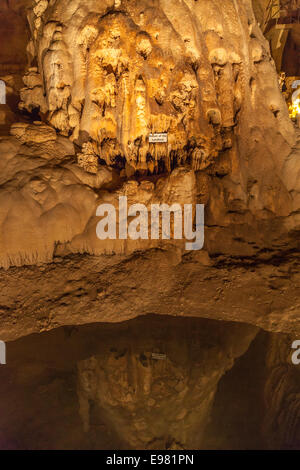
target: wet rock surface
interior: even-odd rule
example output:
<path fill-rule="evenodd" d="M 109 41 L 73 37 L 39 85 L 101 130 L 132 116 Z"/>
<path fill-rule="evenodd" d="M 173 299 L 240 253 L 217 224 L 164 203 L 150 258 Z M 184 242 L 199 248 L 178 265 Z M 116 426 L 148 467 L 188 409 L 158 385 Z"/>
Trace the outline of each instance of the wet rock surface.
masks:
<path fill-rule="evenodd" d="M 0 368 L 0 448 L 7 449 L 209 449 L 297 448 L 299 444 L 299 369 L 291 363 L 291 336 L 266 333 L 249 325 L 199 319 L 168 318 L 161 316 L 148 316 L 113 325 L 106 323 L 78 327 L 70 326 L 39 335 L 32 335 L 8 344 L 7 365 Z"/>

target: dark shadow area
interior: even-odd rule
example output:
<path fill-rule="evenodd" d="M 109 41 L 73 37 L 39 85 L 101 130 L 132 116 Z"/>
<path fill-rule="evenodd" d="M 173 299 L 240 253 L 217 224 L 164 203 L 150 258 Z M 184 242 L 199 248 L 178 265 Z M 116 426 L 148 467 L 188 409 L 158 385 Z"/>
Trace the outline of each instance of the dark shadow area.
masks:
<path fill-rule="evenodd" d="M 266 445 L 262 432 L 261 426 L 264 413 L 264 398 L 263 393 L 267 370 L 265 364 L 265 359 L 270 335 L 262 330 L 255 339 L 246 354 L 237 360 L 233 368 L 226 373 L 220 381 L 216 395 L 210 424 L 207 429 L 206 440 L 203 446 L 209 449 L 214 449 L 217 444 L 218 449 L 233 449 L 237 450 L 254 449 L 264 449 Z"/>

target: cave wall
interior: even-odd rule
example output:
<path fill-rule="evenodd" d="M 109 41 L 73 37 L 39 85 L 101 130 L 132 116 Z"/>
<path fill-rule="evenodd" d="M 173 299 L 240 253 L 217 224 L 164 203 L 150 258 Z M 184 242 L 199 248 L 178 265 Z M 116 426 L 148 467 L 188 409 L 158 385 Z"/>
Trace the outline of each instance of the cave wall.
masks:
<path fill-rule="evenodd" d="M 269 4 L 269 0 L 252 0 L 252 4 L 255 16 L 256 16 L 258 22 L 262 28 L 263 30 L 263 25 L 264 25 L 267 18 L 267 12 L 268 12 L 267 8 Z"/>
<path fill-rule="evenodd" d="M 286 74 L 287 76 L 294 77 L 300 77 L 300 51 L 299 53 L 300 47 L 300 24 L 297 25 L 294 25 L 293 29 L 290 31 L 285 48 L 283 55 L 282 65 L 282 69 Z"/>
<path fill-rule="evenodd" d="M 255 20 L 250 1 L 200 3 L 191 0 L 175 7 L 171 1 L 161 2 L 146 1 L 142 2 L 111 1 L 83 3 L 78 0 L 66 6 L 64 1 L 39 2 L 30 16 L 32 38 L 28 46 L 34 67 L 30 67 L 24 79 L 26 86 L 21 94 L 21 106 L 29 110 L 38 107 L 48 115 L 49 122 L 63 134 L 82 144 L 90 139 L 92 145 L 83 148 L 86 155 L 97 154 L 111 166 L 121 157 L 126 159 L 128 172 L 137 171 L 159 172 L 163 168 L 169 171 L 177 165 L 189 161 L 195 170 L 204 170 L 217 161 L 219 156 L 225 152 L 224 160 L 225 172 L 231 169 L 238 153 L 246 151 L 246 147 L 234 149 L 234 129 L 237 125 L 239 141 L 255 144 L 253 132 L 264 135 L 268 147 L 263 149 L 251 148 L 250 153 L 266 151 L 275 157 L 275 149 L 272 142 L 275 128 L 290 144 L 293 138 L 291 128 L 288 124 L 286 109 L 279 94 L 268 44 Z M 147 138 L 150 132 L 169 132 L 169 145 L 150 145 Z M 278 122 L 272 122 L 270 111 L 277 115 Z"/>
<path fill-rule="evenodd" d="M 0 0 L 0 42 L 1 46 L 0 51 L 0 80 L 4 81 L 6 85 L 6 106 L 0 104 L 0 135 L 7 134 L 12 123 L 19 119 L 18 106 L 20 99 L 20 90 L 24 87 L 23 76 L 28 65 L 28 57 L 26 48 L 30 37 L 30 29 L 27 17 L 27 10 L 32 4 L 32 0 Z"/>
<path fill-rule="evenodd" d="M 0 76 L 14 74 L 23 74 L 28 63 L 26 47 L 30 37 L 30 30 L 27 18 L 27 9 L 34 4 L 31 0 L 1 0 L 0 19 L 1 22 L 0 33 L 1 48 L 0 53 Z"/>
<path fill-rule="evenodd" d="M 201 2 L 187 1 L 176 7 L 165 1 L 123 2 L 40 2 L 27 9 L 31 35 L 27 48 L 28 63 L 20 96 L 22 115 L 0 139 L 0 223 L 1 311 L 0 333 L 5 340 L 70 323 L 84 323 L 83 308 L 90 322 L 133 318 L 143 312 L 159 312 L 163 304 L 167 312 L 251 322 L 272 331 L 292 331 L 296 315 L 298 276 L 295 266 L 299 223 L 299 144 L 278 86 L 277 75 L 268 45 L 256 21 L 250 1 Z M 96 235 L 96 207 L 105 202 L 117 206 L 121 195 L 127 195 L 129 204 L 142 203 L 148 207 L 154 203 L 205 203 L 205 245 L 202 253 L 186 253 L 183 240 L 99 240 Z M 146 137 L 151 130 L 169 131 L 169 144 L 149 145 Z M 114 308 L 115 288 L 120 294 L 119 312 Z M 201 298 L 192 292 L 201 280 Z M 156 305 L 152 298 L 154 290 L 159 300 Z M 222 312 L 214 299 L 223 303 Z M 231 269 L 238 274 L 229 276 Z"/>
<path fill-rule="evenodd" d="M 300 391 L 300 385 L 299 368 L 292 363 L 291 358 L 291 345 L 294 338 L 290 336 L 284 337 L 273 336 L 269 341 L 267 356 L 266 355 L 267 376 L 264 390 L 266 413 L 263 425 L 263 432 L 268 438 L 269 447 L 280 449 L 284 448 L 291 449 L 299 449 L 300 445 L 300 410 L 299 405 Z"/>
<path fill-rule="evenodd" d="M 1 140 L 2 196 L 7 200 L 3 214 L 0 264 L 4 267 L 51 261 L 57 245 L 59 253 L 88 252 L 92 254 L 115 253 L 129 253 L 142 247 L 140 243 L 107 243 L 106 247 L 96 238 L 95 229 L 96 224 L 95 211 L 102 199 L 115 205 L 119 195 L 128 194 L 132 202 L 143 202 L 149 205 L 155 201 L 174 202 L 201 202 L 206 204 L 206 224 L 211 227 L 209 238 L 212 251 L 232 251 L 232 231 L 236 230 L 234 240 L 249 238 L 247 248 L 237 246 L 237 252 L 249 251 L 249 243 L 268 243 L 297 226 L 297 183 L 289 183 L 297 168 L 297 161 L 289 156 L 295 141 L 294 131 L 279 89 L 276 73 L 267 42 L 257 24 L 249 0 L 203 3 L 188 1 L 175 9 L 170 2 L 116 3 L 110 1 L 81 3 L 77 0 L 67 5 L 59 0 L 39 3 L 29 13 L 32 36 L 27 49 L 31 62 L 24 79 L 26 87 L 21 90 L 21 108 L 31 112 L 39 108 L 43 117 L 53 128 L 40 123 L 15 123 L 10 130 L 13 138 Z M 169 144 L 148 144 L 147 136 L 152 131 L 169 131 Z M 135 174 L 150 177 L 154 172 L 163 175 L 158 184 L 151 181 L 141 184 L 127 180 Z M 113 189 L 113 182 L 118 191 L 99 194 L 99 190 L 109 183 Z M 277 230 L 262 230 L 260 225 L 270 225 L 276 218 Z M 23 218 L 15 216 L 16 207 L 22 207 Z M 8 189 L 12 183 L 14 195 L 7 198 Z M 220 244 L 220 227 L 226 241 Z M 72 142 L 83 145 L 80 151 Z M 150 242 L 144 249 L 158 245 Z M 152 21 L 154 7 L 156 20 Z M 121 179 L 116 180 L 114 170 Z M 99 165 L 99 157 L 105 165 Z M 175 168 L 173 175 L 166 176 Z"/>

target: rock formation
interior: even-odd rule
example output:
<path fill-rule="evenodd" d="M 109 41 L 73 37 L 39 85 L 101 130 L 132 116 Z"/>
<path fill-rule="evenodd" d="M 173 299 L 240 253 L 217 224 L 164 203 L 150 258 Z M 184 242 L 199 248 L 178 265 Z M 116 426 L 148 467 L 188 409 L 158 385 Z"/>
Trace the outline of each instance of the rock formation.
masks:
<path fill-rule="evenodd" d="M 56 257 L 64 258 L 75 253 L 97 255 L 119 254 L 125 259 L 136 252 L 158 249 L 170 254 L 175 275 L 185 253 L 183 241 L 99 240 L 96 235 L 96 208 L 103 202 L 117 205 L 119 196 L 127 195 L 130 203 L 143 203 L 148 207 L 154 203 L 205 203 L 205 249 L 211 257 L 225 255 L 262 262 L 293 257 L 299 225 L 299 139 L 296 148 L 294 131 L 280 91 L 268 44 L 258 26 L 249 1 L 205 2 L 185 1 L 175 8 L 172 2 L 87 2 L 47 2 L 43 0 L 27 10 L 31 31 L 31 38 L 27 47 L 28 62 L 19 106 L 23 110 L 22 121 L 11 125 L 10 134 L 1 137 L 1 212 L 0 265 L 5 268 L 51 262 Z M 289 298 L 295 304 L 299 301 L 284 290 L 287 301 L 282 316 L 275 305 L 263 309 L 261 327 L 274 322 L 281 325 L 290 314 Z M 153 131 L 168 132 L 168 144 L 150 144 L 147 137 Z M 249 315 L 231 313 L 230 318 L 249 321 Z M 202 270 L 198 252 L 189 257 Z M 6 325 L 5 317 L 1 334 L 8 340 Z M 6 285 L 12 271 L 2 272 Z M 89 321 L 103 320 L 103 315 L 97 313 Z M 127 313 L 128 319 L 140 308 L 132 305 L 133 313 Z M 98 262 L 107 264 L 102 255 Z M 6 311 L 7 297 L 2 303 Z M 32 323 L 29 331 L 37 331 Z"/>
<path fill-rule="evenodd" d="M 150 449 L 171 448 L 175 449 L 198 448 L 202 441 L 204 432 L 209 420 L 217 385 L 226 371 L 231 368 L 236 358 L 244 353 L 257 333 L 257 329 L 246 325 L 229 325 L 225 335 L 220 334 L 223 323 L 195 322 L 190 318 L 180 322 L 181 330 L 175 328 L 176 322 L 169 324 L 169 336 L 164 334 L 164 321 L 159 318 L 151 324 L 151 319 L 145 322 L 149 329 L 149 333 L 141 334 L 139 327 L 133 329 L 133 340 L 122 341 L 116 350 L 112 348 L 108 351 L 79 362 L 78 367 L 78 397 L 80 405 L 80 413 L 86 433 L 90 431 L 94 413 L 106 414 L 108 421 L 112 423 L 126 447 L 141 449 L 146 448 Z"/>
<path fill-rule="evenodd" d="M 236 126 L 242 133 L 244 139 L 257 140 L 261 128 L 265 135 L 278 130 L 282 135 L 283 141 L 292 142 L 292 131 L 286 120 L 287 113 L 277 89 L 269 47 L 256 22 L 248 2 L 196 2 L 192 0 L 180 3 L 170 1 L 134 3 L 125 0 L 83 3 L 79 0 L 67 4 L 62 1 L 49 2 L 41 0 L 30 14 L 32 37 L 27 48 L 31 54 L 27 73 L 24 78 L 25 87 L 21 92 L 21 107 L 31 111 L 39 106 L 41 113 L 46 113 L 49 121 L 59 132 L 81 145 L 89 139 L 94 143 L 95 153 L 110 166 L 130 166 L 137 172 L 162 173 L 187 162 L 196 172 L 216 165 L 222 154 L 226 175 L 239 153 L 235 143 Z M 147 140 L 150 132 L 169 132 L 169 144 L 153 145 Z M 271 112 L 276 116 L 277 124 L 272 123 Z M 272 154 L 272 145 L 268 152 Z"/>

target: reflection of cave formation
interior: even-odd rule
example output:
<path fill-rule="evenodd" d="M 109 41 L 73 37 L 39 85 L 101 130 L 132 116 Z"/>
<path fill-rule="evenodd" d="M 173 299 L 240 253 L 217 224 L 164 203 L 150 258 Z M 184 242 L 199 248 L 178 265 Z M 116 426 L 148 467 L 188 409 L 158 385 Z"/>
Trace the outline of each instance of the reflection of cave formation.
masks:
<path fill-rule="evenodd" d="M 66 327 L 47 333 L 24 338 L 8 345 L 8 366 L 0 370 L 0 408 L 0 448 L 134 448 L 167 449 L 210 448 L 292 448 L 299 445 L 299 370 L 288 364 L 289 337 L 259 332 L 256 328 L 240 324 L 201 320 L 148 316 L 120 324 L 103 324 L 78 327 Z M 272 378 L 280 365 L 282 380 L 276 383 Z M 280 424 L 280 434 L 274 431 Z M 269 392 L 275 397 L 270 401 Z"/>
<path fill-rule="evenodd" d="M 300 443 L 300 372 L 298 368 L 291 364 L 291 338 L 286 335 L 271 335 L 261 331 L 252 343 L 246 353 L 237 360 L 233 368 L 224 375 L 219 383 L 211 418 L 204 441 L 204 446 L 208 448 L 235 449 L 299 449 Z"/>

